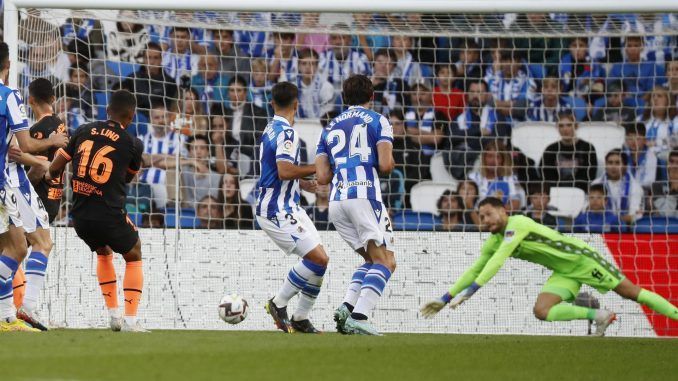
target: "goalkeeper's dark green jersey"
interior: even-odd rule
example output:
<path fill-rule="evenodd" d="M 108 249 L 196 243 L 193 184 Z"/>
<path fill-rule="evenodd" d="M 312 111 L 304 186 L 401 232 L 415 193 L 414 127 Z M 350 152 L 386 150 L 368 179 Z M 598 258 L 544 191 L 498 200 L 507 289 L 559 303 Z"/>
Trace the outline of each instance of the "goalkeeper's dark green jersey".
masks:
<path fill-rule="evenodd" d="M 481 286 L 486 284 L 501 268 L 508 257 L 513 257 L 541 265 L 560 274 L 567 274 L 572 272 L 582 263 L 582 259 L 593 260 L 613 273 L 618 273 L 618 270 L 608 263 L 592 248 L 582 240 L 564 235 L 552 229 L 538 223 L 527 217 L 518 215 L 509 217 L 507 225 L 503 233 L 492 234 L 483 244 L 480 257 L 457 281 L 450 289 L 450 294 L 454 296 L 474 282 Z"/>

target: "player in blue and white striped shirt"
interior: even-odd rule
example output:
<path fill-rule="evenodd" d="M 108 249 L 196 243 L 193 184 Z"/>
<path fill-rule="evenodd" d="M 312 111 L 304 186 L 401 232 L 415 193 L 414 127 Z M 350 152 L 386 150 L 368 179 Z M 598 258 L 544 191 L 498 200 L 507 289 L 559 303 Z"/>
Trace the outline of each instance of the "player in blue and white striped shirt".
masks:
<path fill-rule="evenodd" d="M 299 137 L 292 127 L 298 104 L 298 87 L 288 82 L 280 82 L 272 88 L 272 104 L 275 115 L 273 119 L 267 126 L 261 138 L 260 158 L 261 176 L 258 183 L 259 193 L 256 208 L 256 219 L 259 225 L 279 248 L 287 254 L 295 253 L 303 259 L 293 266 L 275 297 L 269 300 L 266 305 L 267 312 L 272 316 L 277 327 L 285 332 L 319 333 L 309 321 L 308 315 L 319 293 L 323 278 L 329 259 L 320 243 L 320 237 L 312 221 L 298 204 L 300 198 L 299 191 L 300 187 L 313 192 L 316 184 L 302 179 L 315 173 L 315 165 L 300 165 Z M 286 307 L 290 299 L 297 293 L 301 293 L 296 311 L 290 320 L 287 314 Z"/>
<path fill-rule="evenodd" d="M 12 279 L 20 264 L 26 256 L 27 248 L 24 228 L 18 214 L 16 197 L 9 186 L 5 172 L 10 141 L 12 133 L 16 137 L 20 150 L 13 149 L 13 155 L 21 155 L 20 151 L 31 152 L 42 152 L 53 146 L 64 147 L 68 141 L 67 137 L 63 135 L 54 135 L 47 139 L 40 140 L 34 139 L 30 136 L 28 122 L 26 116 L 25 107 L 18 91 L 5 85 L 9 71 L 9 48 L 3 41 L 0 45 L 0 204 L 0 249 L 2 253 L 0 257 L 0 331 L 37 331 L 27 326 L 22 321 L 17 319 L 13 299 Z"/>
<path fill-rule="evenodd" d="M 345 102 L 350 105 L 349 109 L 332 120 L 322 134 L 317 148 L 316 165 L 318 183 L 323 184 L 331 183 L 329 218 L 340 235 L 366 262 L 355 271 L 343 303 L 335 312 L 334 316 L 339 333 L 379 335 L 378 331 L 367 321 L 367 317 L 374 308 L 395 268 L 395 259 L 392 247 L 394 241 L 387 209 L 383 203 L 380 190 L 379 173 L 389 174 L 395 165 L 392 153 L 393 132 L 391 124 L 384 116 L 367 108 L 371 102 L 374 90 L 371 81 L 365 75 L 355 75 L 344 81 L 342 94 Z"/>

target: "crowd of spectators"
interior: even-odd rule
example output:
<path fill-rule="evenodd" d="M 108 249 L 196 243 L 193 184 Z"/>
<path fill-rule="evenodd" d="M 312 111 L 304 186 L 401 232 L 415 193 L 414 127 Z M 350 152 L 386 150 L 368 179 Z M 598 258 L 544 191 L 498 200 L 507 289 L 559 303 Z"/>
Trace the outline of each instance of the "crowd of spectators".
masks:
<path fill-rule="evenodd" d="M 44 44 L 23 35 L 19 84 L 22 90 L 36 77 L 47 77 L 62 89 L 56 109 L 71 131 L 88 121 L 105 118 L 105 94 L 121 87 L 136 94 L 139 112 L 130 132 L 145 141 L 144 169 L 129 191 L 130 211 L 142 215 L 145 226 L 161 226 L 175 204 L 174 195 L 180 193 L 180 207 L 195 212 L 195 228 L 252 228 L 251 195 L 241 197 L 239 182 L 257 178 L 258 141 L 271 115 L 270 86 L 280 81 L 294 82 L 300 88 L 298 118 L 320 120 L 319 127 L 345 108 L 341 99 L 341 82 L 353 74 L 370 76 L 375 88 L 374 109 L 390 118 L 394 133 L 395 173 L 383 181 L 387 206 L 394 217 L 408 210 L 413 186 L 432 178 L 431 161 L 439 155 L 458 188 L 444 192 L 437 203 L 436 231 L 477 230 L 479 221 L 473 207 L 486 196 L 499 196 L 512 213 L 523 213 L 549 226 L 580 231 L 622 231 L 646 216 L 678 217 L 678 55 L 677 38 L 678 18 L 673 14 L 581 16 L 588 28 L 581 37 L 563 37 L 539 32 L 566 30 L 571 19 L 561 14 L 489 15 L 505 28 L 507 37 L 434 37 L 390 32 L 389 23 L 425 23 L 426 15 L 352 15 L 352 20 L 331 25 L 332 34 L 294 33 L 295 26 L 312 28 L 319 25 L 319 14 L 232 14 L 263 30 L 285 18 L 286 32 L 197 28 L 186 26 L 209 19 L 209 13 L 163 13 L 120 11 L 121 21 L 136 16 L 139 22 L 119 21 L 113 30 L 106 32 L 98 20 L 70 17 L 60 28 L 62 39 Z M 537 163 L 511 144 L 512 129 L 525 122 L 556 124 L 561 139 L 547 147 Z M 610 122 L 625 128 L 625 144 L 604 154 L 604 170 L 598 168 L 599 159 L 593 144 L 576 136 L 581 123 Z M 555 187 L 575 187 L 587 193 L 587 205 L 580 215 L 567 220 L 553 215 L 549 192 Z M 318 186 L 315 196 L 306 195 L 304 203 L 321 230 L 332 226 L 327 221 L 327 189 Z M 306 146 L 315 142 L 302 142 L 302 161 L 307 162 Z M 625 31 L 618 36 L 605 34 L 612 29 Z M 152 23 L 161 16 L 174 23 Z M 119 63 L 118 72 L 111 72 L 112 63 Z M 482 16 L 476 26 L 482 31 Z"/>

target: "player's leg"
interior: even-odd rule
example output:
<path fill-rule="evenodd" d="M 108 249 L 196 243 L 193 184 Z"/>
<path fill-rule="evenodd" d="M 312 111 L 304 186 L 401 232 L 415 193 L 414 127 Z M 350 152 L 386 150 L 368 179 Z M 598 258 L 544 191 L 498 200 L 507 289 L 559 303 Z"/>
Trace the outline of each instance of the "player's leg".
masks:
<path fill-rule="evenodd" d="M 109 313 L 111 330 L 116 331 L 120 331 L 122 327 L 122 317 L 119 310 L 117 287 L 117 277 L 113 261 L 113 252 L 109 246 L 105 246 L 95 249 L 97 256 L 97 267 L 96 271 L 98 281 L 104 301 Z"/>
<path fill-rule="evenodd" d="M 35 332 L 40 330 L 29 327 L 21 320 L 16 318 L 16 311 L 13 300 L 13 278 L 21 263 L 25 258 L 27 251 L 27 246 L 23 228 L 20 221 L 13 221 L 17 223 L 6 227 L 7 231 L 0 235 L 0 247 L 2 250 L 2 255 L 0 255 L 0 331 L 30 331 Z"/>
<path fill-rule="evenodd" d="M 668 317 L 674 320 L 678 320 L 678 308 L 670 302 L 660 295 L 636 285 L 625 277 L 613 290 L 614 291 L 621 296 L 627 299 L 633 300 L 649 308 L 658 313 Z"/>
<path fill-rule="evenodd" d="M 26 288 L 25 287 L 26 280 L 25 275 L 23 268 L 19 266 L 13 278 L 13 298 L 15 307 L 18 311 L 20 309 L 23 303 Z"/>
<path fill-rule="evenodd" d="M 126 263 L 125 273 L 123 281 L 124 301 L 125 302 L 123 331 L 138 332 L 149 332 L 138 325 L 137 317 L 138 309 L 142 294 L 143 286 L 143 271 L 141 247 L 141 243 L 137 235 L 137 240 L 133 247 L 124 254 L 123 257 Z"/>
<path fill-rule="evenodd" d="M 308 333 L 320 333 L 310 322 L 309 318 L 309 314 L 320 292 L 329 259 L 322 246 L 318 245 L 312 250 L 304 256 L 301 262 L 303 266 L 312 270 L 312 274 L 308 275 L 305 285 L 300 293 L 296 311 L 293 314 L 290 323 L 295 332 Z"/>

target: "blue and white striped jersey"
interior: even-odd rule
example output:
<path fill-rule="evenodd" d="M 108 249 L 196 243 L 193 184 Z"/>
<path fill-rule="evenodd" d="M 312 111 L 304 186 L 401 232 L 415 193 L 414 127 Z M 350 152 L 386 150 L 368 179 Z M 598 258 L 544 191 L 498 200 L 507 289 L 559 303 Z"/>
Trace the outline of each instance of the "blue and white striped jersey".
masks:
<path fill-rule="evenodd" d="M 381 142 L 393 143 L 393 133 L 391 124 L 386 117 L 374 111 L 357 106 L 352 106 L 330 122 L 322 134 L 317 149 L 316 155 L 327 155 L 334 173 L 331 186 L 330 201 L 337 201 L 349 199 L 368 199 L 382 202 L 382 198 L 378 172 L 378 156 L 377 145 Z"/>
<path fill-rule="evenodd" d="M 256 215 L 271 219 L 281 213 L 291 213 L 297 210 L 300 196 L 299 180 L 280 180 L 278 176 L 277 161 L 286 161 L 296 165 L 300 164 L 299 136 L 295 132 L 285 118 L 276 115 L 271 122 L 267 125 L 261 138 L 260 157 L 260 171 L 261 175 L 258 182 L 259 194 L 257 201 Z"/>
<path fill-rule="evenodd" d="M 165 155 L 174 155 L 178 148 L 180 157 L 186 157 L 187 153 L 184 147 L 185 135 L 178 132 L 172 131 L 167 132 L 163 137 L 156 137 L 153 133 L 152 128 L 149 128 L 149 132 L 141 138 L 144 145 L 144 154 L 156 155 L 160 154 Z M 149 167 L 143 171 L 140 177 L 140 181 L 150 184 L 166 184 L 166 170 L 154 167 Z"/>
<path fill-rule="evenodd" d="M 0 167 L 3 171 L 0 171 L 0 188 L 9 182 L 7 170 L 8 164 L 7 154 L 10 141 L 13 134 L 17 132 L 29 129 L 25 106 L 18 90 L 12 89 L 6 86 L 0 80 Z M 14 184 L 10 183 L 11 186 L 18 186 L 19 183 Z M 25 178 L 25 173 L 21 167 L 21 170 Z"/>

